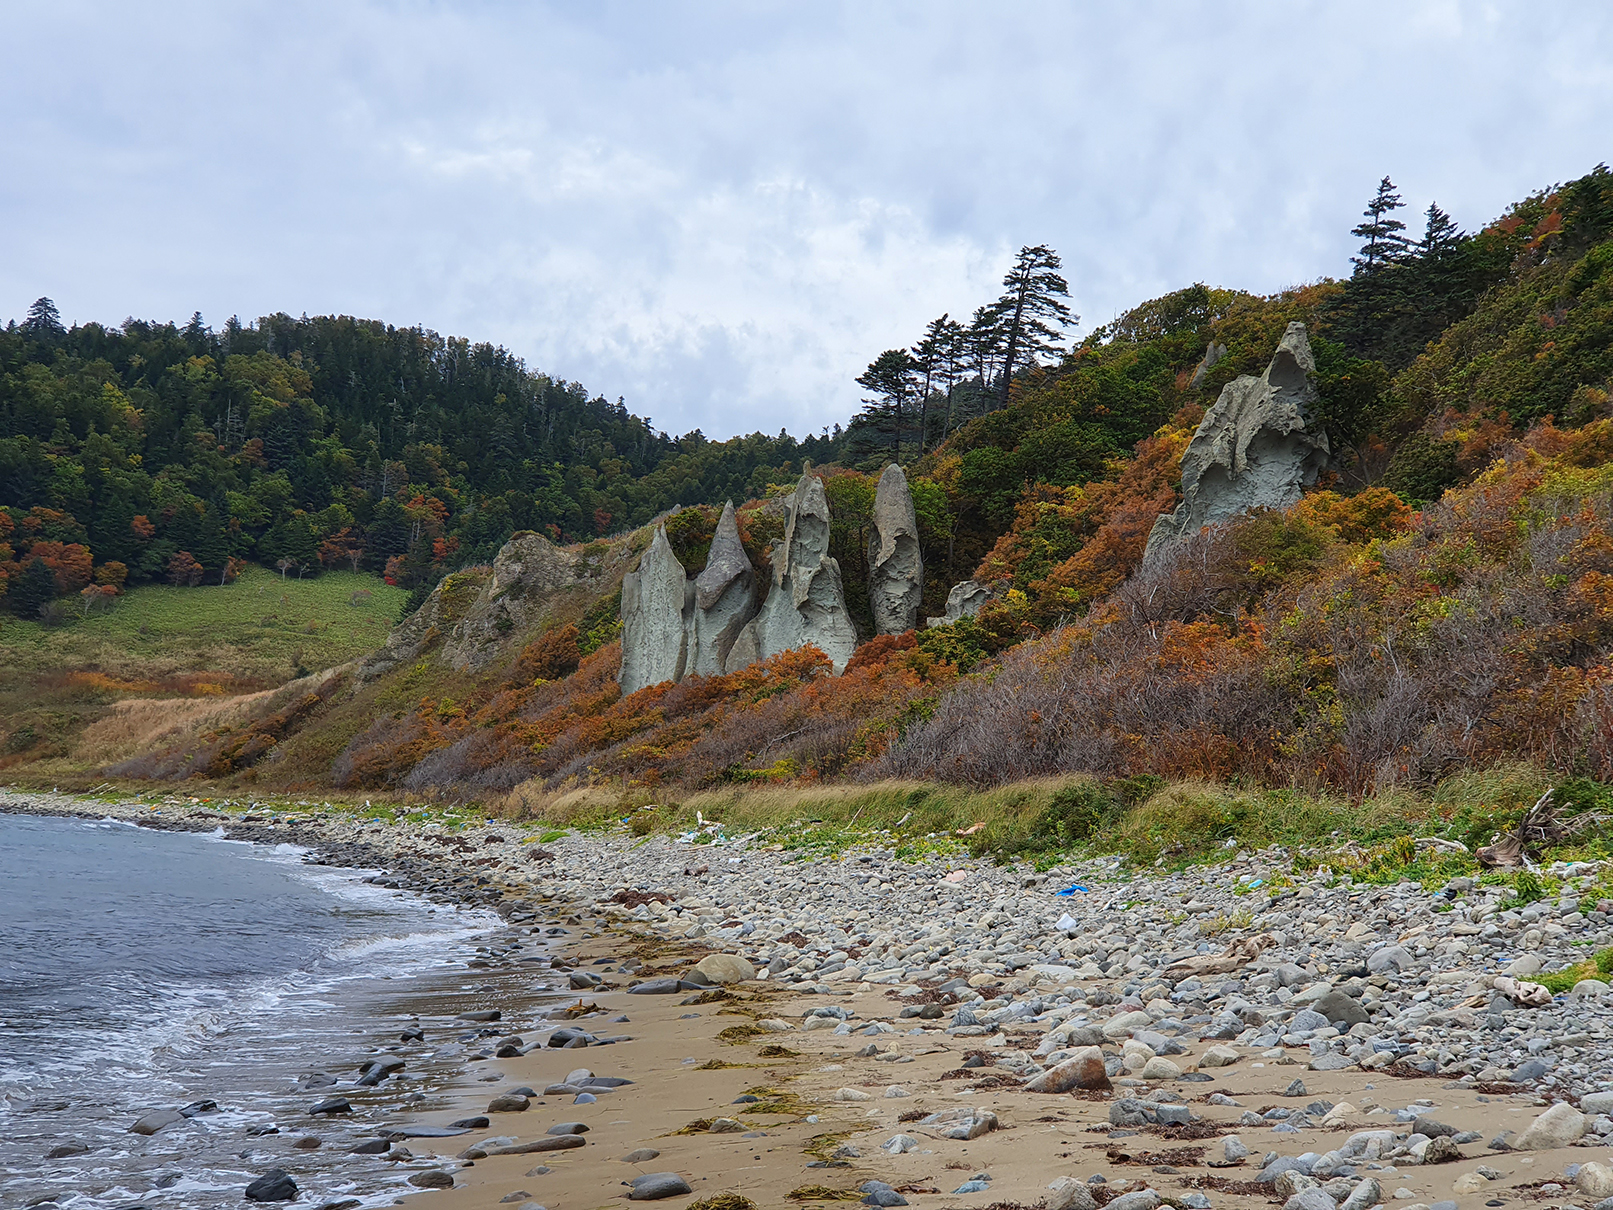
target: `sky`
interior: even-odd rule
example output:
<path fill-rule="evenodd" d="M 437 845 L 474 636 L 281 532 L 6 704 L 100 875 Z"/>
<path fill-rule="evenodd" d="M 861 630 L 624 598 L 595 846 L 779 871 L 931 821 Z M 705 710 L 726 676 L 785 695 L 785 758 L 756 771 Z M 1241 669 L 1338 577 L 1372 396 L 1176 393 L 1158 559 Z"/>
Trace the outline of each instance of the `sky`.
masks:
<path fill-rule="evenodd" d="M 0 322 L 49 295 L 67 322 L 184 319 L 339 312 L 505 345 L 544 372 L 616 399 L 671 434 L 819 431 L 858 410 L 857 375 L 882 349 L 912 345 L 930 319 L 990 302 L 1019 247 L 1047 243 L 1061 254 L 1081 335 L 1141 301 L 1197 281 L 1265 293 L 1349 271 L 1350 228 L 1385 173 L 1401 188 L 1412 228 L 1432 199 L 1472 229 L 1524 196 L 1613 158 L 1613 6 L 1598 2 L 1345 4 L 1303 2 L 923 3 L 490 3 L 93 3 L 8 4 L 0 64 Z"/>

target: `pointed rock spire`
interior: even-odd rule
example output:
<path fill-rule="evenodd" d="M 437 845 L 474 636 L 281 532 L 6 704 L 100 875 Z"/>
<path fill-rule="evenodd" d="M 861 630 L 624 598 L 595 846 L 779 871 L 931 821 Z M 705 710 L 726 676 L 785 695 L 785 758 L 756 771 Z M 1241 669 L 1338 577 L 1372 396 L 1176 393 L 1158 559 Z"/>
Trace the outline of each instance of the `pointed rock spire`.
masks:
<path fill-rule="evenodd" d="M 622 662 L 618 682 L 624 696 L 650 685 L 683 678 L 687 654 L 687 620 L 693 609 L 695 590 L 670 545 L 663 526 L 658 526 L 653 540 L 636 570 L 625 575 L 622 584 Z"/>
<path fill-rule="evenodd" d="M 752 662 L 812 643 L 829 656 L 836 674 L 843 670 L 856 648 L 856 634 L 845 601 L 839 562 L 828 554 L 831 516 L 822 481 L 812 474 L 808 465 L 794 491 L 784 538 L 773 546 L 773 583 L 759 614 L 739 633 L 724 668 L 731 672 Z"/>
<path fill-rule="evenodd" d="M 713 538 L 706 566 L 694 582 L 694 608 L 690 613 L 687 673 L 708 676 L 721 674 L 740 631 L 755 614 L 758 576 L 741 542 L 733 504 L 730 500 L 725 506 Z"/>
<path fill-rule="evenodd" d="M 881 634 L 900 634 L 915 627 L 923 589 L 923 568 L 916 517 L 909 485 L 901 467 L 893 463 L 885 469 L 877 486 L 868 546 L 869 594 L 877 632 Z"/>

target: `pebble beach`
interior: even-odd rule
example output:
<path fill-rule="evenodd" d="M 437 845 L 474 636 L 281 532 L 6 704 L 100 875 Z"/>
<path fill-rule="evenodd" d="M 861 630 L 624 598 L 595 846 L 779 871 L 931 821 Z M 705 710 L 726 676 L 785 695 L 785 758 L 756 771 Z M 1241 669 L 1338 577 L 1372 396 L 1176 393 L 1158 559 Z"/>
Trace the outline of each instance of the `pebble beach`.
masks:
<path fill-rule="evenodd" d="M 1325 866 L 1300 874 L 1286 851 L 1228 852 L 1228 861 L 1178 872 L 1134 869 L 1107 857 L 1038 872 L 946 854 L 904 860 L 877 846 L 814 855 L 746 841 L 566 834 L 538 844 L 532 825 L 473 821 L 452 829 L 373 820 L 338 809 L 99 801 L 7 791 L 0 811 L 120 818 L 158 829 L 225 831 L 231 838 L 306 847 L 308 861 L 368 869 L 379 887 L 497 912 L 503 923 L 462 958 L 490 990 L 473 1006 L 445 1003 L 418 1038 L 374 1032 L 360 1057 L 309 1055 L 307 1114 L 281 1127 L 314 1138 L 339 1099 L 355 1174 L 427 1204 L 561 1208 L 656 1200 L 673 1207 L 733 1194 L 765 1207 L 847 1200 L 875 1205 L 1100 1207 L 1279 1205 L 1294 1210 L 1540 1205 L 1613 1208 L 1613 996 L 1596 976 L 1553 994 L 1530 977 L 1571 967 L 1613 943 L 1613 902 L 1596 898 L 1602 872 L 1591 863 L 1544 869 L 1555 893 L 1524 905 L 1508 889 L 1458 877 L 1444 886 L 1359 884 Z M 455 1070 L 412 1104 L 398 1097 L 407 1073 L 451 1039 Z M 298 1185 L 297 1155 L 289 1151 L 242 1197 L 268 1201 Z"/>

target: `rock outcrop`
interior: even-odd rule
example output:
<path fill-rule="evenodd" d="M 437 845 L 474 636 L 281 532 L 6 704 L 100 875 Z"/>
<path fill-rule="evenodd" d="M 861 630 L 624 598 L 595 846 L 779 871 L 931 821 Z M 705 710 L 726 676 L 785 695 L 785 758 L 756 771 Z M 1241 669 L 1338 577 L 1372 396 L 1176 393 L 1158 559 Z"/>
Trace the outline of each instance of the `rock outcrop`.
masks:
<path fill-rule="evenodd" d="M 621 615 L 623 624 L 621 666 L 618 681 L 624 696 L 653 684 L 681 680 L 687 667 L 688 642 L 697 591 L 671 548 L 663 526 L 658 526 L 653 540 L 635 571 L 625 574 L 622 583 Z"/>
<path fill-rule="evenodd" d="M 1330 450 L 1325 434 L 1306 428 L 1318 398 L 1313 378 L 1315 365 L 1303 323 L 1291 323 L 1262 377 L 1241 376 L 1227 385 L 1200 425 L 1182 459 L 1182 502 L 1172 514 L 1159 518 L 1151 532 L 1144 559 L 1145 568 L 1175 544 L 1192 536 L 1204 527 L 1219 524 L 1256 508 L 1284 509 L 1294 504 L 1327 464 Z"/>
<path fill-rule="evenodd" d="M 695 598 L 689 621 L 686 674 L 721 675 L 740 632 L 756 613 L 758 578 L 740 539 L 732 501 L 726 503 L 711 545 L 706 567 L 694 581 Z"/>
<path fill-rule="evenodd" d="M 610 589 L 631 554 L 625 544 L 598 542 L 579 547 L 558 547 L 533 532 L 515 536 L 499 550 L 491 569 L 474 569 L 445 576 L 418 610 L 392 630 L 384 647 L 365 658 L 354 673 L 361 684 L 405 663 L 416 661 L 441 643 L 437 659 L 457 669 L 479 671 L 527 641 L 531 633 L 556 615 L 579 614 Z"/>
<path fill-rule="evenodd" d="M 758 615 L 741 630 L 724 665 L 727 673 L 809 643 L 821 648 L 830 659 L 836 674 L 842 671 L 857 646 L 855 628 L 846 607 L 841 574 L 837 560 L 828 554 L 830 537 L 830 513 L 822 482 L 807 469 L 795 490 L 784 537 L 772 545 L 772 587 Z"/>
<path fill-rule="evenodd" d="M 1227 356 L 1228 349 L 1226 345 L 1210 340 L 1205 353 L 1194 373 L 1189 384 L 1190 389 L 1195 389 L 1199 387 L 1211 369 Z"/>
<path fill-rule="evenodd" d="M 955 585 L 949 592 L 944 615 L 928 617 L 928 626 L 933 627 L 951 624 L 965 617 L 975 618 L 992 597 L 990 586 L 974 580 L 966 580 Z"/>
<path fill-rule="evenodd" d="M 901 467 L 893 463 L 884 470 L 877 487 L 868 544 L 868 579 L 870 602 L 877 634 L 901 634 L 915 626 L 923 590 L 923 566 L 916 516 L 908 483 Z"/>

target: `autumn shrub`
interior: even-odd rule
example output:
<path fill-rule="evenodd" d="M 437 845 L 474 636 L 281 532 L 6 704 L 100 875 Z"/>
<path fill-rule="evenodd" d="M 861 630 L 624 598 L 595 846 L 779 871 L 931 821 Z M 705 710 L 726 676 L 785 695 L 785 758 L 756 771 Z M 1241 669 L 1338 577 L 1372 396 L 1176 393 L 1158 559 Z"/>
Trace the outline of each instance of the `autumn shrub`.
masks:
<path fill-rule="evenodd" d="M 1104 777 L 1136 773 L 1334 786 L 1355 794 L 1434 784 L 1463 768 L 1522 758 L 1558 771 L 1607 774 L 1613 764 L 1613 538 L 1606 470 L 1568 467 L 1521 442 L 1472 482 L 1411 519 L 1383 495 L 1350 509 L 1341 498 L 1255 516 L 1196 536 L 1123 585 L 1083 618 L 1006 654 L 991 677 L 968 679 L 861 774 L 871 778 L 929 775 L 974 785 L 998 784 L 1023 776 L 1084 772 Z"/>
<path fill-rule="evenodd" d="M 173 554 L 168 561 L 166 572 L 169 583 L 177 586 L 194 587 L 200 583 L 205 569 L 188 551 L 181 550 Z"/>
<path fill-rule="evenodd" d="M 1118 463 L 1111 477 L 1061 489 L 1038 483 L 1027 489 L 1016 509 L 1014 521 L 974 573 L 983 582 L 1006 580 L 1026 594 L 1025 620 L 1044 629 L 1062 617 L 1078 615 L 1119 586 L 1139 567 L 1150 531 L 1160 514 L 1174 508 L 1179 497 L 1180 459 L 1193 431 L 1189 424 L 1171 426 L 1138 443 L 1134 457 Z"/>
<path fill-rule="evenodd" d="M 672 550 L 686 571 L 696 571 L 705 566 L 721 511 L 706 504 L 679 509 L 664 519 L 663 524 Z"/>
<path fill-rule="evenodd" d="M 525 647 L 516 661 L 509 678 L 513 682 L 551 681 L 564 678 L 576 670 L 581 660 L 581 653 L 578 644 L 579 632 L 577 626 L 568 624 L 546 632 L 542 637 Z"/>
<path fill-rule="evenodd" d="M 986 640 L 978 623 L 973 618 L 964 617 L 953 623 L 927 628 L 917 633 L 916 642 L 919 648 L 935 660 L 953 665 L 959 672 L 968 673 L 989 656 Z"/>
<path fill-rule="evenodd" d="M 380 788 L 398 783 L 429 754 L 452 743 L 454 738 L 446 727 L 421 713 L 397 718 L 378 718 L 350 742 L 331 764 L 330 781 L 339 789 Z"/>

